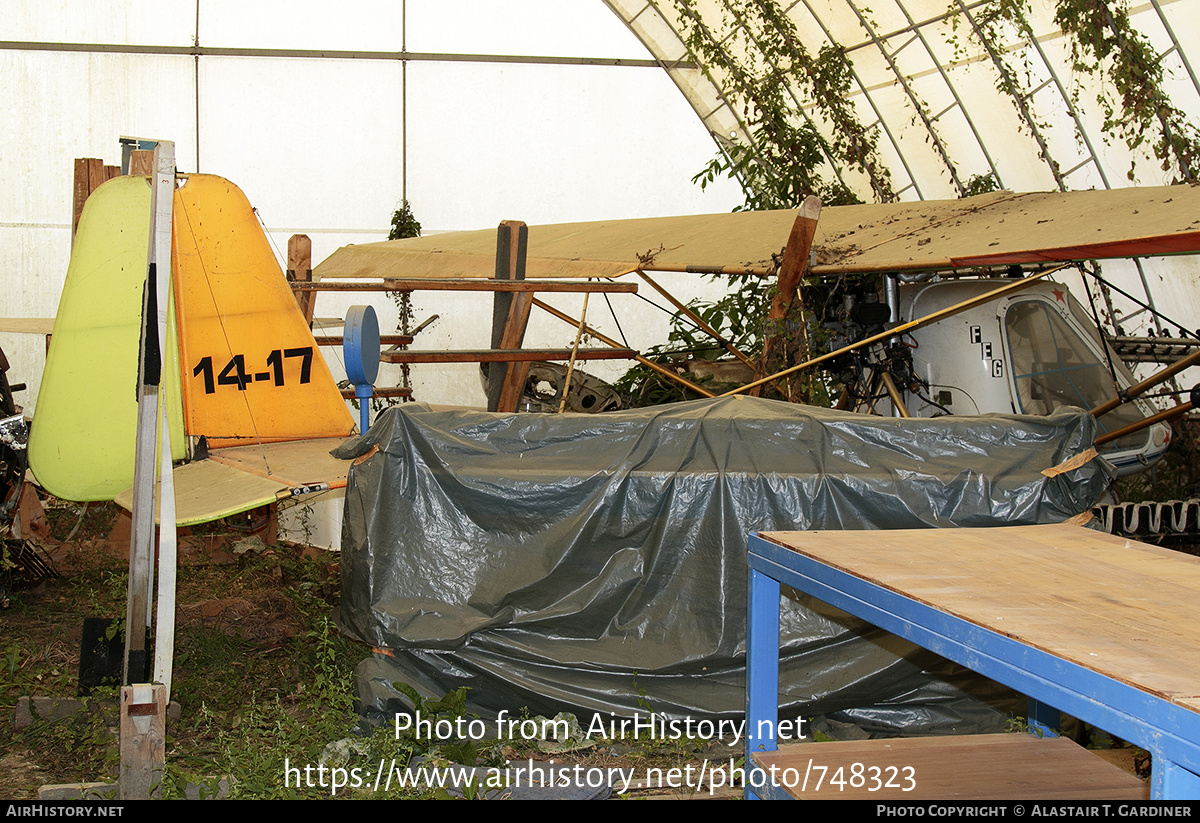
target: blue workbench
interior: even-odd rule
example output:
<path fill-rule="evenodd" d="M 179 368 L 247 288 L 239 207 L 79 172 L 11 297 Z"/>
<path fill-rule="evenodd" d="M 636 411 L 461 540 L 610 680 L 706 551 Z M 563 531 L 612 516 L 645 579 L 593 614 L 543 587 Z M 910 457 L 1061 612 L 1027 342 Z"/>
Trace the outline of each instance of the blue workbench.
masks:
<path fill-rule="evenodd" d="M 1075 526 L 1063 525 L 978 529 L 761 533 L 750 537 L 748 552 L 750 575 L 747 658 L 747 767 L 777 763 L 775 734 L 779 698 L 778 667 L 780 584 L 786 584 L 924 647 L 1030 697 L 1031 731 L 1046 732 L 1046 746 L 1062 745 L 1051 736 L 1060 710 L 1149 751 L 1154 756 L 1150 790 L 1154 798 L 1200 798 L 1200 559 Z M 809 765 L 830 744 L 795 746 Z M 796 796 L 768 783 L 758 794 L 771 797 Z M 872 765 L 860 746 L 854 763 Z M 1021 755 L 1028 768 L 1037 758 Z M 1081 748 L 1077 755 L 1097 759 Z"/>

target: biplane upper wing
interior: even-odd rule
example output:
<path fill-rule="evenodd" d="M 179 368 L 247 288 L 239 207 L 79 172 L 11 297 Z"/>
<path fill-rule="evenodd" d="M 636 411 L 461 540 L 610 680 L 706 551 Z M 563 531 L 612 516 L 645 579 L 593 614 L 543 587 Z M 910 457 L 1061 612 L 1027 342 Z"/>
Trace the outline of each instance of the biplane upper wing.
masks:
<path fill-rule="evenodd" d="M 1200 252 L 1200 187 L 1180 186 L 1068 192 L 1016 194 L 1002 191 L 960 200 L 831 208 L 823 212 L 816 242 L 814 272 L 827 274 L 948 269 L 997 265 L 1165 255 Z"/>
<path fill-rule="evenodd" d="M 963 199 L 833 207 L 822 209 L 813 246 L 813 273 L 840 274 L 961 268 L 983 266 L 1200 252 L 1200 187 L 1185 186 L 1029 194 L 1000 191 Z M 798 212 L 784 210 L 530 226 L 526 275 L 532 278 L 607 277 L 634 271 L 767 271 L 784 246 Z M 314 269 L 319 278 L 348 277 L 493 277 L 496 233 L 491 229 L 342 247 Z"/>

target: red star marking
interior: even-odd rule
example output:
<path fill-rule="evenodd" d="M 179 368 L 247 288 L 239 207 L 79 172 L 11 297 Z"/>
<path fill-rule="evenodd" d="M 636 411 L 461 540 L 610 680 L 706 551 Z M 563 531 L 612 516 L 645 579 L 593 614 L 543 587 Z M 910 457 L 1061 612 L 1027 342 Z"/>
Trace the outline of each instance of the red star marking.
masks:
<path fill-rule="evenodd" d="M 1058 301 L 1063 303 L 1065 306 L 1065 293 L 1058 289 L 1052 289 L 1052 292 Z"/>

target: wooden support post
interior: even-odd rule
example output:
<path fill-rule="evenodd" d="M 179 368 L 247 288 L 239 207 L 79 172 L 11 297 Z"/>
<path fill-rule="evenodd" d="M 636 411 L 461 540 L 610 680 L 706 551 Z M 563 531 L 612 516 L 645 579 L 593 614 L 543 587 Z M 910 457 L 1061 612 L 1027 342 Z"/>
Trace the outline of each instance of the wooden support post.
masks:
<path fill-rule="evenodd" d="M 161 794 L 165 756 L 166 688 L 160 684 L 138 684 L 122 687 L 120 698 L 119 745 L 120 751 L 120 769 L 118 791 L 120 800 L 159 799 Z"/>
<path fill-rule="evenodd" d="M 86 162 L 87 163 L 88 183 L 88 194 L 92 193 L 107 180 L 104 163 L 100 158 L 88 158 Z"/>
<path fill-rule="evenodd" d="M 532 303 L 532 293 L 509 293 L 497 292 L 494 298 L 491 347 L 496 348 L 520 348 Z M 524 222 L 518 221 L 503 221 L 498 228 L 495 280 L 523 280 L 525 276 L 525 264 L 529 230 Z M 491 363 L 488 367 L 488 407 L 490 411 L 515 411 L 528 371 L 528 364 Z M 502 407 L 502 395 L 506 403 Z"/>
<path fill-rule="evenodd" d="M 804 200 L 795 220 L 785 247 L 779 271 L 777 286 L 767 318 L 762 350 L 755 374 L 756 379 L 764 375 L 771 366 L 772 357 L 778 349 L 787 350 L 782 336 L 788 334 L 786 320 L 797 297 L 800 284 L 809 261 L 809 257 L 822 205 L 821 200 L 813 194 Z M 761 385 L 748 392 L 753 396 L 759 396 L 762 390 Z M 807 344 L 802 351 L 806 357 L 809 351 Z M 807 334 L 802 323 L 801 334 Z"/>
<path fill-rule="evenodd" d="M 106 166 L 101 158 L 75 158 L 74 163 L 72 233 L 72 245 L 78 224 L 85 202 L 93 191 L 109 179 L 120 175 L 120 168 L 116 166 Z"/>
<path fill-rule="evenodd" d="M 504 328 L 499 348 L 503 349 L 520 348 L 532 305 L 532 293 L 528 292 L 513 293 L 508 319 Z M 529 361 L 518 361 L 508 364 L 500 364 L 506 366 L 506 373 L 498 399 L 496 411 L 503 412 L 516 412 L 529 373 Z"/>
<path fill-rule="evenodd" d="M 105 181 L 104 163 L 100 158 L 76 158 L 74 162 L 72 235 L 72 245 L 79 220 L 85 203 L 91 192 Z"/>
<path fill-rule="evenodd" d="M 311 240 L 307 235 L 297 234 L 290 237 L 288 243 L 288 261 L 287 278 L 289 282 L 298 282 L 307 283 L 312 281 L 312 247 Z M 307 324 L 312 326 L 316 293 L 312 291 L 306 291 L 300 290 L 295 292 L 295 298 Z"/>

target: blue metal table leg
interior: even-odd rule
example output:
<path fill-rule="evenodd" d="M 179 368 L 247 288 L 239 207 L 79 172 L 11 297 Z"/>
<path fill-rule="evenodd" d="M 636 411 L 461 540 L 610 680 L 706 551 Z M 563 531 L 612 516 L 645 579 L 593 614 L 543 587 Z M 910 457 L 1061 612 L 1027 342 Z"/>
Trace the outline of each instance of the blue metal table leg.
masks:
<path fill-rule="evenodd" d="M 1058 737 L 1061 725 L 1061 712 L 1052 706 L 1033 698 L 1029 698 L 1028 705 L 1028 725 L 1030 733 L 1036 734 L 1040 737 Z"/>
<path fill-rule="evenodd" d="M 752 787 L 753 768 L 751 754 L 756 751 L 773 751 L 777 748 L 776 735 L 778 708 L 780 605 L 780 583 L 766 575 L 751 569 L 749 575 L 748 620 L 746 675 L 747 685 L 745 795 L 746 799 L 757 799 Z"/>

